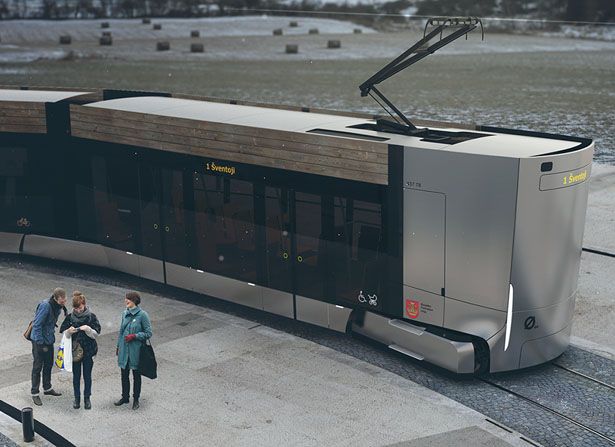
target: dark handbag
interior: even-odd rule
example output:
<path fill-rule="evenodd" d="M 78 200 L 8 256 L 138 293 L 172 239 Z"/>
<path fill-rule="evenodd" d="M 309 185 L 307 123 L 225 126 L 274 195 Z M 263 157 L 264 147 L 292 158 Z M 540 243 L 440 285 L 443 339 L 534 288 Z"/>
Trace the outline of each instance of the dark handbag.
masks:
<path fill-rule="evenodd" d="M 148 339 L 145 342 L 141 344 L 139 361 L 138 370 L 141 375 L 146 377 L 150 379 L 157 379 L 157 363 L 153 349 Z"/>
<path fill-rule="evenodd" d="M 23 334 L 26 340 L 31 341 L 32 341 L 31 336 L 32 331 L 33 327 L 33 320 L 28 324 L 27 328 Z M 35 313 L 37 312 L 40 305 L 40 302 L 37 306 Z"/>
<path fill-rule="evenodd" d="M 31 336 L 31 334 L 33 326 L 33 321 L 30 321 L 30 322 L 26 330 L 23 334 L 26 340 L 31 341 L 32 341 Z"/>
<path fill-rule="evenodd" d="M 79 342 L 75 341 L 72 345 L 72 362 L 74 363 L 78 363 L 82 361 L 83 360 L 84 352 L 83 348 Z"/>

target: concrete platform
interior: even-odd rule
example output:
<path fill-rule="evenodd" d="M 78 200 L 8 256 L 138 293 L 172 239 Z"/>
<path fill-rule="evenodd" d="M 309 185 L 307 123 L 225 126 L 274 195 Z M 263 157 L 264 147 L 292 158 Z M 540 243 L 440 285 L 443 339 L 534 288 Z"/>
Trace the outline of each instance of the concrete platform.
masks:
<path fill-rule="evenodd" d="M 93 410 L 72 410 L 72 381 L 70 373 L 54 372 L 53 384 L 64 396 L 54 398 L 43 396 L 44 406 L 35 408 L 35 417 L 78 445 L 139 446 L 177 445 L 294 445 L 363 446 L 388 445 L 427 446 L 467 444 L 468 437 L 476 440 L 475 445 L 528 445 L 515 433 L 509 434 L 490 423 L 479 413 L 410 381 L 365 362 L 301 338 L 240 318 L 202 307 L 144 293 L 142 304 L 153 320 L 153 343 L 159 361 L 159 379 L 152 381 L 144 378 L 140 411 L 134 412 L 127 405 L 117 409 L 112 402 L 120 396 L 120 379 L 115 357 L 116 332 L 123 306 L 124 289 L 104 284 L 13 267 L 0 269 L 0 302 L 3 312 L 0 322 L 0 398 L 17 407 L 31 406 L 29 377 L 31 364 L 30 344 L 22 338 L 23 326 L 30 318 L 36 303 L 56 286 L 84 291 L 104 328 L 99 341 L 100 351 L 94 365 Z M 7 431 L 8 424 L 0 418 L 0 431 L 16 439 L 15 430 Z"/>

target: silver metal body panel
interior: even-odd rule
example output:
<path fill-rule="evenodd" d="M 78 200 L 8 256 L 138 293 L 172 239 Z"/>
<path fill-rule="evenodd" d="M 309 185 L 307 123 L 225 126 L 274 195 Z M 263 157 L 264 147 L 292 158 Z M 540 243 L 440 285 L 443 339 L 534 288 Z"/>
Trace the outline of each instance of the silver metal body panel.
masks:
<path fill-rule="evenodd" d="M 101 245 L 89 243 L 36 235 L 26 235 L 23 246 L 23 253 L 25 254 L 77 263 L 102 267 L 108 267 L 107 253 Z"/>
<path fill-rule="evenodd" d="M 163 261 L 156 259 L 139 255 L 138 254 L 139 268 L 139 275 L 143 278 L 155 281 L 160 283 L 164 283 L 164 268 Z"/>
<path fill-rule="evenodd" d="M 569 329 L 572 322 L 581 254 L 593 149 L 593 143 L 582 150 L 564 154 L 520 160 L 519 182 L 511 281 L 514 291 L 513 296 L 510 338 L 507 353 L 499 346 L 491 350 L 491 371 L 501 371 L 540 364 L 561 354 L 567 346 L 569 338 Z M 541 164 L 549 161 L 554 165 L 551 171 L 541 173 Z"/>
<path fill-rule="evenodd" d="M 564 352 L 568 345 L 563 341 L 569 339 L 563 331 L 570 326 L 574 311 L 575 295 L 571 295 L 568 300 L 543 308 L 513 312 L 511 322 L 511 332 L 509 346 L 505 350 L 505 327 L 493 337 L 487 340 L 490 350 L 490 372 L 502 372 L 520 368 L 523 360 L 524 367 L 536 365 L 549 361 Z M 527 342 L 531 342 L 523 354 L 524 347 Z M 545 345 L 553 342 L 554 346 L 550 347 Z M 539 349 L 536 344 L 545 344 Z M 551 337 L 559 333 L 558 337 Z"/>
<path fill-rule="evenodd" d="M 446 194 L 445 261 L 444 289 L 447 297 L 497 310 L 506 310 L 509 286 L 517 189 L 518 159 L 511 158 L 410 148 L 406 147 L 404 154 L 404 187 Z M 422 256 L 430 259 L 430 255 L 424 254 L 416 260 L 404 253 L 404 272 L 422 262 Z M 411 222 L 413 209 L 404 209 L 404 222 Z M 440 226 L 438 215 L 434 227 Z M 439 251 L 431 257 L 440 257 Z"/>
<path fill-rule="evenodd" d="M 445 237 L 445 194 L 404 188 L 404 210 L 409 210 L 405 215 L 403 233 L 403 246 L 405 263 L 403 273 L 403 281 L 405 285 L 410 286 L 439 295 L 444 287 Z"/>
<path fill-rule="evenodd" d="M 593 146 L 582 151 L 564 155 L 521 160 L 518 205 L 511 281 L 514 287 L 514 310 L 532 309 L 547 306 L 567 299 L 576 291 L 580 261 L 588 196 L 589 178 L 593 153 Z M 557 178 L 561 178 L 562 188 L 539 191 L 541 178 L 555 174 Z M 563 181 L 568 181 L 570 173 L 585 172 L 585 180 L 564 185 Z M 553 171 L 541 174 L 540 166 L 545 161 L 553 161 Z"/>
<path fill-rule="evenodd" d="M 298 320 L 314 324 L 323 327 L 328 327 L 328 303 L 323 302 L 297 295 L 296 296 L 296 315 Z"/>
<path fill-rule="evenodd" d="M 404 285 L 403 287 L 404 299 L 403 308 L 404 317 L 411 320 L 419 320 L 426 323 L 442 326 L 444 321 L 445 298 L 439 294 L 430 293 Z"/>
<path fill-rule="evenodd" d="M 14 233 L 0 232 L 0 252 L 18 254 L 20 251 L 20 246 L 23 235 L 21 234 Z"/>
<path fill-rule="evenodd" d="M 262 300 L 263 306 L 263 310 L 269 312 L 289 318 L 294 318 L 294 310 L 293 295 L 290 293 L 264 287 L 261 287 L 263 295 Z"/>
<path fill-rule="evenodd" d="M 352 309 L 296 295 L 296 312 L 297 320 L 303 321 L 340 332 L 345 333 Z"/>
<path fill-rule="evenodd" d="M 103 247 L 106 254 L 108 262 L 107 266 L 113 270 L 119 271 L 136 276 L 140 276 L 139 260 L 137 255 L 126 253 L 128 252 L 107 247 Z"/>
<path fill-rule="evenodd" d="M 452 341 L 427 332 L 423 328 L 401 320 L 393 320 L 367 311 L 361 324 L 353 322 L 352 331 L 381 342 L 395 350 L 420 360 L 422 359 L 456 373 L 474 373 L 474 346 L 470 343 Z"/>
<path fill-rule="evenodd" d="M 461 332 L 477 336 L 485 340 L 487 340 L 492 337 L 505 327 L 506 321 L 506 312 L 496 310 L 463 302 L 449 298 L 445 298 L 444 327 Z"/>
<path fill-rule="evenodd" d="M 536 365 L 555 358 L 565 351 L 569 344 L 571 329 L 571 324 L 560 331 L 547 337 L 526 341 L 522 346 L 519 364 L 519 368 L 524 368 Z"/>
<path fill-rule="evenodd" d="M 262 287 L 236 280 L 170 263 L 166 263 L 167 283 L 175 286 L 247 306 L 259 309 L 263 309 L 263 303 L 262 298 L 263 294 Z"/>

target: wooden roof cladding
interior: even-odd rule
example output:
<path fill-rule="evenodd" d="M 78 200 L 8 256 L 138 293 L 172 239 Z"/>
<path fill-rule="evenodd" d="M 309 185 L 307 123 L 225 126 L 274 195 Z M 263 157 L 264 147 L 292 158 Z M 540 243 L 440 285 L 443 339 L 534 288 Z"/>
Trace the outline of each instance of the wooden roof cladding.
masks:
<path fill-rule="evenodd" d="M 46 114 L 45 103 L 38 102 L 4 101 L 0 101 L 0 132 L 43 134 L 47 133 Z"/>
<path fill-rule="evenodd" d="M 47 133 L 47 121 L 46 104 L 69 100 L 85 102 L 95 100 L 99 97 L 89 92 L 83 91 L 67 91 L 58 89 L 36 90 L 17 89 L 13 86 L 12 88 L 0 89 L 0 132 L 35 134 L 43 134 Z"/>
<path fill-rule="evenodd" d="M 291 131 L 264 128 L 137 112 L 75 105 L 70 105 L 72 135 L 81 138 L 142 147 L 275 168 L 384 185 L 388 184 L 388 147 L 385 143 Z"/>

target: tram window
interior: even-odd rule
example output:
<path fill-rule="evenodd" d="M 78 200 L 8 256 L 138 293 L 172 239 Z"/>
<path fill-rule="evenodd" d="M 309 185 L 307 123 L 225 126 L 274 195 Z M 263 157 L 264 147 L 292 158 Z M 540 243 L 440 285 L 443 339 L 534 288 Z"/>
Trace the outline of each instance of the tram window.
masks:
<path fill-rule="evenodd" d="M 311 298 L 322 299 L 327 272 L 326 263 L 326 256 L 322 256 L 325 243 L 322 225 L 322 203 L 321 196 L 307 193 L 297 192 L 295 196 L 296 224 L 296 286 L 297 294 Z"/>
<path fill-rule="evenodd" d="M 286 189 L 271 187 L 267 186 L 265 190 L 265 230 L 264 232 L 266 240 L 266 285 L 271 288 L 292 292 L 291 277 L 291 268 L 292 264 L 291 251 L 290 219 L 289 210 L 289 196 Z"/>
<path fill-rule="evenodd" d="M 50 165 L 49 157 L 45 155 L 45 148 L 12 145 L 10 146 L 0 147 L 0 230 L 10 232 L 46 234 L 53 234 L 54 228 L 53 189 L 55 184 L 51 181 L 48 170 Z"/>
<path fill-rule="evenodd" d="M 195 172 L 193 176 L 194 194 L 195 240 L 197 265 L 205 271 L 249 282 L 255 282 L 257 278 L 257 261 L 254 214 L 254 196 L 252 183 L 242 180 L 225 178 Z"/>
<path fill-rule="evenodd" d="M 382 223 L 381 208 L 379 204 L 344 198 L 334 197 L 334 230 L 333 239 L 329 242 L 327 251 L 331 273 L 333 277 L 335 298 L 341 300 L 355 303 L 360 292 L 371 295 L 380 295 L 381 290 L 380 281 L 384 259 L 382 243 Z"/>
<path fill-rule="evenodd" d="M 191 239 L 188 235 L 188 222 L 192 217 L 192 212 L 188 210 L 184 201 L 185 197 L 184 186 L 184 172 L 181 170 L 162 169 L 163 187 L 162 195 L 163 201 L 162 213 L 163 215 L 165 259 L 169 262 L 184 266 L 191 266 L 192 263 L 190 257 L 192 246 Z"/>
<path fill-rule="evenodd" d="M 107 246 L 118 249 L 133 252 L 137 251 L 135 235 L 138 230 L 139 221 L 138 216 L 138 201 L 136 197 L 138 190 L 136 162 L 124 158 L 106 157 L 96 155 L 92 157 L 92 180 L 94 192 L 94 201 L 96 210 L 98 241 Z"/>

